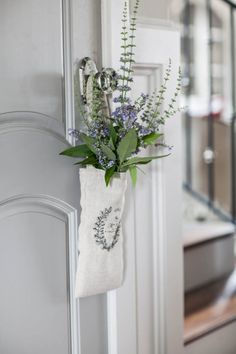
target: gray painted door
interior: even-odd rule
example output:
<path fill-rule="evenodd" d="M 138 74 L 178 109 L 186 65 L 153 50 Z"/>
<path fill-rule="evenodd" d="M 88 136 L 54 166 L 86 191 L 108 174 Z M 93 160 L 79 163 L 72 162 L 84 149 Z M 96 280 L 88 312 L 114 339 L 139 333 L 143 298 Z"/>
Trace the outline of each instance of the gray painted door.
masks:
<path fill-rule="evenodd" d="M 73 295 L 77 229 L 77 211 L 79 200 L 79 187 L 77 173 L 70 160 L 59 156 L 59 152 L 68 147 L 67 132 L 74 125 L 73 118 L 71 60 L 70 6 L 69 1 L 49 0 L 0 0 L 0 41 L 1 45 L 0 64 L 0 157 L 1 164 L 0 203 L 0 354 L 77 354 L 77 323 L 76 304 Z"/>

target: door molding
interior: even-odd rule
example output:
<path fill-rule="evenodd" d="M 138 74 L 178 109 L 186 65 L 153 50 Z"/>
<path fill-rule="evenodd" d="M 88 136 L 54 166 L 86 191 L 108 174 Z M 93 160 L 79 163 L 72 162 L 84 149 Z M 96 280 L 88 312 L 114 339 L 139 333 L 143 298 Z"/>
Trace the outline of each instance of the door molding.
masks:
<path fill-rule="evenodd" d="M 68 322 L 70 341 L 70 350 L 71 354 L 81 354 L 80 345 L 79 316 L 79 303 L 75 297 L 75 281 L 76 275 L 77 251 L 77 229 L 78 225 L 77 218 L 77 210 L 73 207 L 59 199 L 45 195 L 23 194 L 11 197 L 0 202 L 0 220 L 16 215 L 26 213 L 36 213 L 49 215 L 51 217 L 57 218 L 64 222 L 67 232 L 66 231 L 67 253 L 67 277 L 68 289 L 67 287 L 69 301 L 68 308 Z"/>
<path fill-rule="evenodd" d="M 0 113 L 0 123 L 1 133 L 9 132 L 19 130 L 23 128 L 31 130 L 40 130 L 52 134 L 65 143 L 65 140 L 72 145 L 75 143 L 75 139 L 69 133 L 69 129 L 75 129 L 74 97 L 74 78 L 73 55 L 73 0 L 60 0 L 61 4 L 60 6 L 61 12 L 61 33 L 59 33 L 62 51 L 62 59 L 61 80 L 63 80 L 62 91 L 63 98 L 62 121 L 56 118 L 42 113 L 42 112 L 23 111 L 3 112 Z"/>
<path fill-rule="evenodd" d="M 63 54 L 64 76 L 64 80 L 65 112 L 65 128 L 66 138 L 72 145 L 75 144 L 75 140 L 69 133 L 68 129 L 75 129 L 75 123 L 74 100 L 74 77 L 73 54 L 73 0 L 62 0 L 62 12 L 63 46 Z"/>
<path fill-rule="evenodd" d="M 15 111 L 11 112 L 0 113 L 0 134 L 5 134 L 18 131 L 33 131 L 40 132 L 44 134 L 46 133 L 60 141 L 69 146 L 68 141 L 65 136 L 64 129 L 62 129 L 61 122 L 55 118 L 41 113 L 30 111 Z"/>

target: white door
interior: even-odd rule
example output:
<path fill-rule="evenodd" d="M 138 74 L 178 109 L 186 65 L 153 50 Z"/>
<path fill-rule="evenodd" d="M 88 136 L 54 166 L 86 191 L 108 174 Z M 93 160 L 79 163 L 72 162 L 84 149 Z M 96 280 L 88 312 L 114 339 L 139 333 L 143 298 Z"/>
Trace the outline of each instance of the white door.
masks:
<path fill-rule="evenodd" d="M 168 121 L 165 130 L 166 142 L 174 146 L 172 156 L 153 164 L 146 169 L 146 175 L 139 174 L 139 181 L 134 192 L 131 186 L 128 192 L 125 216 L 126 255 L 125 259 L 126 263 L 125 283 L 121 289 L 109 293 L 107 298 L 108 314 L 108 332 L 109 354 L 183 354 L 183 305 L 182 264 L 181 219 L 181 140 L 180 117 L 176 116 Z M 172 78 L 167 99 L 172 95 L 176 84 L 176 77 L 180 60 L 179 56 L 180 48 L 180 36 L 177 30 L 168 25 L 152 24 L 143 24 L 139 23 L 136 38 L 135 93 L 152 92 L 154 88 L 160 86 L 164 71 L 171 57 L 173 65 Z M 102 9 L 103 17 L 103 65 L 119 68 L 120 47 L 120 26 L 123 0 L 104 0 Z"/>
<path fill-rule="evenodd" d="M 72 90 L 71 39 L 71 16 L 69 0 L 40 0 L 0 0 L 0 41 L 1 45 L 0 64 L 0 152 L 1 169 L 0 190 L 0 354 L 78 354 L 78 319 L 76 302 L 73 295 L 76 260 L 77 209 L 79 202 L 79 190 L 77 174 L 70 161 L 57 155 L 68 146 L 68 129 L 74 126 Z"/>

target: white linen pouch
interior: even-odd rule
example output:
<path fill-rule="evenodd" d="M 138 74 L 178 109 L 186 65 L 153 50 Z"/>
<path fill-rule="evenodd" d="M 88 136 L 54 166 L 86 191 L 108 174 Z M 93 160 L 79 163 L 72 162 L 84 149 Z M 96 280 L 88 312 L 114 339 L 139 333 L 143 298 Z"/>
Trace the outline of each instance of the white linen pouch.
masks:
<path fill-rule="evenodd" d="M 121 224 L 127 184 L 126 174 L 123 173 L 113 178 L 108 187 L 106 187 L 104 177 L 104 171 L 96 169 L 92 167 L 88 167 L 80 170 L 81 200 L 81 217 L 79 229 L 79 253 L 76 280 L 76 297 L 83 297 L 102 293 L 120 287 L 123 281 L 123 237 Z"/>

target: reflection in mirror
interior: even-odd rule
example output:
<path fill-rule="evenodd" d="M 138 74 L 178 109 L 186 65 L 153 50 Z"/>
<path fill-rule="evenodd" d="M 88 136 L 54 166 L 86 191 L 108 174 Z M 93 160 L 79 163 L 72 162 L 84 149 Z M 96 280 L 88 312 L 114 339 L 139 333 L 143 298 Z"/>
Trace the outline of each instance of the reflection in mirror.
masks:
<path fill-rule="evenodd" d="M 185 289 L 185 340 L 186 344 L 219 327 L 222 322 L 236 317 L 235 229 L 232 222 L 236 222 L 235 206 L 236 202 L 235 195 L 235 131 L 234 127 L 235 97 L 235 45 L 236 31 L 234 27 L 234 6 L 223 0 L 187 0 L 180 15 L 182 26 L 182 54 L 183 76 L 183 100 L 187 108 L 183 118 L 183 125 L 185 140 L 185 165 L 183 225 L 184 265 Z"/>

